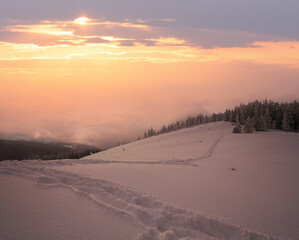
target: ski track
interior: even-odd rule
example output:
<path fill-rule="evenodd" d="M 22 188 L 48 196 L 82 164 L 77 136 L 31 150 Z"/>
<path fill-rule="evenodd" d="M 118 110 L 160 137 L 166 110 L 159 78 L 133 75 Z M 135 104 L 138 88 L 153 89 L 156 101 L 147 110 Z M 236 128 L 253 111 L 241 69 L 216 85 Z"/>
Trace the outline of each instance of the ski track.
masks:
<path fill-rule="evenodd" d="M 223 129 L 221 129 L 221 133 L 219 138 L 213 143 L 204 155 L 199 158 L 195 159 L 196 160 L 202 160 L 210 158 L 214 152 L 216 148 L 216 147 L 218 144 L 223 138 Z"/>
<path fill-rule="evenodd" d="M 187 165 L 197 167 L 196 161 L 203 160 L 210 158 L 213 154 L 218 144 L 222 139 L 224 134 L 223 133 L 223 129 L 221 129 L 220 133 L 220 137 L 216 139 L 216 140 L 201 157 L 182 160 L 178 159 L 174 160 L 152 161 L 124 161 L 110 160 L 92 159 L 88 159 L 88 158 L 75 161 L 75 163 L 82 164 L 133 164 L 154 165 L 159 165 L 163 164 L 170 165 Z"/>
<path fill-rule="evenodd" d="M 182 209 L 168 203 L 160 201 L 149 195 L 135 191 L 126 186 L 110 182 L 103 179 L 94 179 L 68 172 L 45 168 L 48 166 L 46 161 L 34 160 L 36 161 L 6 161 L 0 163 L 0 174 L 8 174 L 27 178 L 36 182 L 39 186 L 44 188 L 55 187 L 63 187 L 68 189 L 94 203 L 98 207 L 112 214 L 138 225 L 142 226 L 144 230 L 139 236 L 136 236 L 136 240 L 193 240 L 197 239 L 210 240 L 222 239 L 225 240 L 271 240 L 278 239 L 267 235 L 252 231 L 227 223 L 220 219 L 208 217 L 198 213 Z M 206 159 L 212 154 L 217 144 L 222 139 L 219 138 L 202 158 Z"/>

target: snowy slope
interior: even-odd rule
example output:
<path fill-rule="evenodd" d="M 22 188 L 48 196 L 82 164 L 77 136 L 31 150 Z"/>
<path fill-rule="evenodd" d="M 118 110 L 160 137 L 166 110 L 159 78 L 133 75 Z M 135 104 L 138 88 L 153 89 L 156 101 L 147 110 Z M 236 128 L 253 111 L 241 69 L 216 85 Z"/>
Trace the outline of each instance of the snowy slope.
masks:
<path fill-rule="evenodd" d="M 163 200 L 184 208 L 199 211 L 208 215 L 224 217 L 234 223 L 248 228 L 278 236 L 299 239 L 299 192 L 298 188 L 299 182 L 299 135 L 294 133 L 274 132 L 269 132 L 249 134 L 232 134 L 232 126 L 228 123 L 211 123 L 139 141 L 87 157 L 100 162 L 104 160 L 105 164 L 101 166 L 91 166 L 71 167 L 66 169 L 97 178 L 100 176 L 115 182 L 120 182 L 156 196 Z M 230 169 L 235 167 L 236 171 Z"/>
<path fill-rule="evenodd" d="M 39 188 L 33 190 L 41 192 L 41 189 L 61 189 L 75 193 L 84 204 L 90 204 L 89 208 L 95 208 L 103 220 L 108 213 L 107 228 L 112 230 L 111 221 L 117 226 L 118 238 L 104 231 L 97 239 L 111 239 L 237 239 L 299 239 L 299 207 L 298 176 L 299 134 L 276 132 L 235 135 L 231 133 L 232 125 L 223 122 L 204 125 L 142 140 L 95 154 L 80 160 L 70 160 L 43 162 L 42 161 L 4 162 L 0 163 L 0 181 L 8 175 L 13 176 L 21 176 L 37 183 Z M 72 227 L 86 232 L 85 239 L 91 239 L 98 234 L 82 213 L 82 225 Z M 12 236 L 17 233 L 2 228 L 0 223 L 0 233 Z M 10 192 L 7 188 L 8 184 L 0 185 L 0 190 L 10 196 Z M 71 239 L 82 239 L 82 234 L 75 236 Z M 71 232 L 71 223 L 60 223 L 68 226 Z M 54 222 L 52 229 L 58 228 Z M 10 207 L 7 202 L 5 208 Z M 269 233 L 272 237 L 262 233 Z M 233 166 L 237 171 L 232 171 Z"/>
<path fill-rule="evenodd" d="M 203 125 L 156 136 L 117 147 L 83 158 L 84 159 L 91 159 L 113 161 L 130 162 L 167 163 L 174 164 L 182 160 L 181 164 L 188 164 L 188 160 L 196 160 L 208 158 L 211 154 L 215 145 L 221 140 L 223 129 L 230 128 L 230 124 L 221 123 L 219 124 L 212 123 Z"/>

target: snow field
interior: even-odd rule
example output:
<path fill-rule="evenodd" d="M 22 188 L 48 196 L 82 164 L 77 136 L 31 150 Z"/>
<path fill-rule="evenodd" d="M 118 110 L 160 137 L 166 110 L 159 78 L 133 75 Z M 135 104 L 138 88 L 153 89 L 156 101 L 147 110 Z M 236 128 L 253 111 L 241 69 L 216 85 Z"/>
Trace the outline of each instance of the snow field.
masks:
<path fill-rule="evenodd" d="M 298 134 L 277 132 L 246 134 L 231 134 L 232 126 L 228 123 L 219 122 L 199 126 L 149 138 L 121 146 L 77 160 L 39 161 L 8 161 L 0 163 L 0 175 L 22 176 L 35 182 L 44 189 L 62 188 L 77 194 L 109 215 L 119 219 L 118 227 L 122 221 L 126 221 L 134 229 L 135 237 L 129 239 L 146 240 L 235 239 L 241 240 L 246 239 L 256 240 L 266 239 L 299 239 L 299 207 L 298 174 L 299 139 Z M 101 239 L 109 239 L 109 235 L 101 235 Z"/>
<path fill-rule="evenodd" d="M 14 162 L 6 162 L 5 166 L 1 166 L 0 173 L 25 177 L 36 182 L 41 187 L 45 188 L 62 187 L 68 189 L 85 198 L 95 204 L 101 209 L 110 214 L 128 222 L 132 222 L 132 224 L 141 226 L 144 230 L 135 238 L 140 240 L 153 239 L 221 239 L 275 239 L 260 233 L 254 232 L 226 223 L 219 219 L 213 219 L 191 211 L 182 209 L 157 199 L 149 195 L 134 191 L 125 186 L 107 181 L 102 179 L 93 179 L 68 172 L 60 171 L 53 169 L 47 169 L 41 166 L 34 164 L 34 168 L 29 162 L 22 162 L 18 163 Z M 102 239 L 106 239 L 104 235 Z"/>

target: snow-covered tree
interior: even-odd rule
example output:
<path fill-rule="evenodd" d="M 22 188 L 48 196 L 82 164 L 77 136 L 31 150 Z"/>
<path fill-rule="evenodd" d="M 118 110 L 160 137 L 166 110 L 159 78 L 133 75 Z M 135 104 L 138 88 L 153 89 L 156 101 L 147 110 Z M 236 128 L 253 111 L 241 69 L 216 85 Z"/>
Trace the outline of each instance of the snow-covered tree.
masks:
<path fill-rule="evenodd" d="M 282 123 L 282 126 L 281 126 L 283 130 L 287 132 L 287 131 L 291 131 L 292 129 L 290 124 L 290 120 L 288 115 L 289 115 L 287 111 L 284 111 Z"/>
<path fill-rule="evenodd" d="M 233 110 L 230 111 L 229 122 L 233 122 L 234 116 Z"/>
<path fill-rule="evenodd" d="M 239 121 L 241 125 L 244 125 L 246 120 L 245 111 L 245 105 L 243 104 L 241 104 L 239 108 L 240 108 L 239 113 Z"/>
<path fill-rule="evenodd" d="M 244 125 L 244 132 L 250 132 L 254 130 L 259 131 L 264 131 L 268 129 L 282 129 L 286 131 L 292 131 L 299 132 L 299 103 L 295 101 L 291 103 L 281 103 L 265 100 L 264 102 L 256 101 L 247 103 L 247 105 L 241 104 L 232 109 L 228 109 L 223 113 L 213 114 L 208 116 L 201 114 L 194 117 L 189 117 L 184 120 L 174 122 L 162 127 L 159 131 L 155 132 L 152 128 L 144 133 L 144 138 L 177 130 L 180 129 L 206 123 L 225 120 L 224 121 L 236 122 L 236 132 L 240 132 L 241 126 Z"/>
<path fill-rule="evenodd" d="M 252 133 L 254 129 L 253 122 L 251 118 L 250 117 L 250 116 L 246 119 L 243 130 L 245 133 Z"/>
<path fill-rule="evenodd" d="M 260 131 L 264 131 L 268 130 L 268 129 L 265 116 L 261 116 L 260 119 Z"/>
<path fill-rule="evenodd" d="M 270 112 L 268 106 L 265 111 L 264 120 L 265 120 L 266 128 L 267 129 L 271 129 L 272 127 L 272 118 L 270 116 Z"/>
<path fill-rule="evenodd" d="M 233 130 L 233 133 L 241 133 L 242 132 L 242 128 L 239 121 L 239 117 L 240 116 L 236 115 L 236 119 L 235 122 L 236 120 L 236 125 Z"/>

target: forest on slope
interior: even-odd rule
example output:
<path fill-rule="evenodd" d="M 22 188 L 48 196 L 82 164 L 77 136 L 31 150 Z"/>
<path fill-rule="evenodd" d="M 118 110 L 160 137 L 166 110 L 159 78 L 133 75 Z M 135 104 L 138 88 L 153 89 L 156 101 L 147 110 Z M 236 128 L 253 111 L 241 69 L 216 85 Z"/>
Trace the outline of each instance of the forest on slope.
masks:
<path fill-rule="evenodd" d="M 242 103 L 232 109 L 227 109 L 222 113 L 214 113 L 210 115 L 206 115 L 200 114 L 193 117 L 189 116 L 184 120 L 171 123 L 167 125 L 163 125 L 163 127 L 157 131 L 151 128 L 144 132 L 144 138 L 174 131 L 181 129 L 211 122 L 224 121 L 232 122 L 238 126 L 235 132 L 243 132 L 250 133 L 254 131 L 266 131 L 271 129 L 282 130 L 288 132 L 299 132 L 299 104 L 297 100 L 289 103 L 280 103 L 269 100 L 256 101 L 245 104 Z"/>
<path fill-rule="evenodd" d="M 1 140 L 0 141 L 0 161 L 5 160 L 16 160 L 39 159 L 45 160 L 64 159 L 77 159 L 101 151 L 98 148 L 86 145 L 78 144 L 60 143 L 62 142 L 45 143 L 30 141 Z"/>

